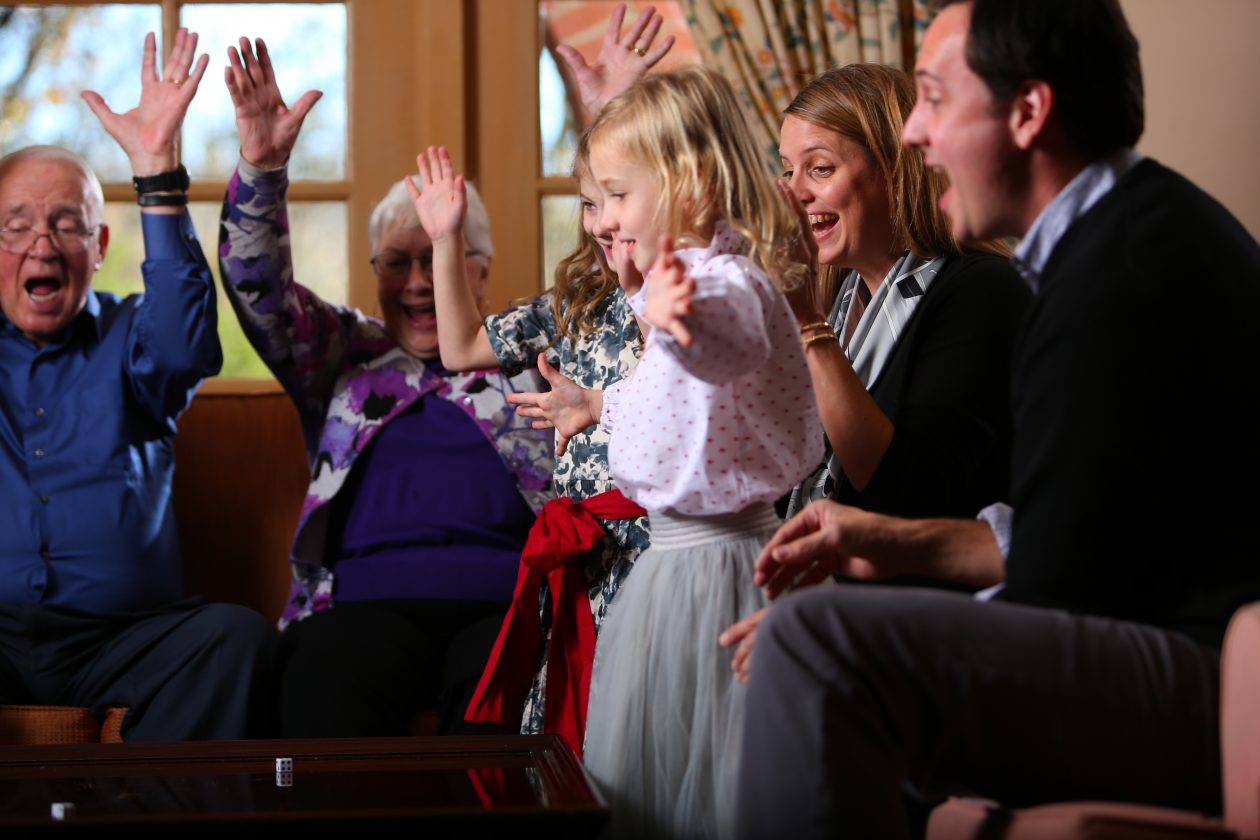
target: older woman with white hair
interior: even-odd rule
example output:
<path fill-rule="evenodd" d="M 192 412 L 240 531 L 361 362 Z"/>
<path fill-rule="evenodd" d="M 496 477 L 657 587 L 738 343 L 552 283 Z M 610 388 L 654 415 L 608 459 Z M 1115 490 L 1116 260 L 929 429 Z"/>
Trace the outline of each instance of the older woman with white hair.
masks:
<path fill-rule="evenodd" d="M 304 118 L 320 95 L 312 90 L 287 108 L 281 98 L 265 45 L 242 39 L 226 73 L 240 136 L 241 160 L 229 184 L 222 217 L 220 258 L 225 289 L 250 341 L 293 400 L 301 419 L 312 475 L 292 549 L 293 585 L 284 614 L 279 666 L 281 730 L 286 737 L 404 735 L 417 710 L 437 704 L 441 731 L 471 731 L 462 718 L 513 591 L 518 558 L 536 511 L 546 499 L 553 465 L 550 433 L 535 431 L 505 403 L 508 393 L 536 390 L 541 382 L 532 371 L 512 380 L 496 371 L 450 372 L 440 364 L 432 272 L 432 249 L 403 183 L 396 183 L 371 214 L 369 230 L 382 319 L 325 302 L 294 280 L 289 248 L 286 163 Z M 493 253 L 485 207 L 471 188 L 465 234 L 468 245 L 466 280 L 480 300 Z"/>

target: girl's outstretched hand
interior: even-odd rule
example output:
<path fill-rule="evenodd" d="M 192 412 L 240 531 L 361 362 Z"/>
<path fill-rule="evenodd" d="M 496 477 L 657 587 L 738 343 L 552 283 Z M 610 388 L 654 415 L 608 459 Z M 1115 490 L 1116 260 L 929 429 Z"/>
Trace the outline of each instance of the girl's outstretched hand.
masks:
<path fill-rule="evenodd" d="M 448 150 L 444 147 L 429 146 L 425 153 L 418 155 L 416 160 L 422 188 L 417 188 L 409 177 L 404 182 L 412 199 L 421 224 L 429 237 L 434 243 L 460 232 L 463 226 L 467 205 L 465 182 L 462 175 L 456 175 Z"/>
<path fill-rule="evenodd" d="M 564 454 L 570 438 L 599 421 L 599 409 L 602 405 L 602 392 L 584 389 L 555 369 L 547 360 L 544 353 L 540 353 L 537 358 L 538 371 L 551 386 L 551 391 L 511 393 L 506 397 L 508 403 L 518 406 L 517 413 L 523 416 L 533 418 L 532 427 L 536 429 L 556 428 L 556 456 Z"/>
<path fill-rule="evenodd" d="M 684 266 L 674 253 L 673 237 L 661 236 L 658 255 L 646 280 L 646 305 L 644 318 L 651 327 L 666 331 L 676 339 L 681 346 L 688 347 L 692 342 L 692 336 L 683 319 L 691 314 L 692 300 L 695 290 L 695 281 L 686 275 Z"/>

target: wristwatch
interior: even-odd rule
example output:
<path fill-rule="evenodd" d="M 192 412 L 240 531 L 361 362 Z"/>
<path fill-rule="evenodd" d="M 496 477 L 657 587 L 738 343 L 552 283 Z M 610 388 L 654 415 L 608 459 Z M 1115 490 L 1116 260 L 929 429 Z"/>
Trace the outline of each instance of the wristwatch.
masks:
<path fill-rule="evenodd" d="M 132 182 L 138 196 L 144 196 L 152 193 L 177 191 L 186 192 L 190 183 L 190 178 L 184 166 L 180 164 L 176 169 L 166 171 L 151 176 L 133 177 Z"/>

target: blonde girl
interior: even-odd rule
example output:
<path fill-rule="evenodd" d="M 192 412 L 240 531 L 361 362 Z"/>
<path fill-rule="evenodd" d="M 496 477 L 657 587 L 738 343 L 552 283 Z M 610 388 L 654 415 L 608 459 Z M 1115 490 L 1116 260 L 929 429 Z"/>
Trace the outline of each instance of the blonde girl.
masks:
<path fill-rule="evenodd" d="M 598 641 L 584 760 L 612 805 L 614 833 L 636 836 L 728 836 L 744 694 L 716 640 L 730 621 L 762 606 L 764 598 L 753 582 L 753 560 L 779 523 L 771 504 L 818 462 L 823 441 L 798 330 L 782 286 L 799 282 L 805 271 L 789 262 L 786 249 L 798 234 L 798 222 L 776 191 L 729 84 L 711 70 L 692 68 L 646 79 L 607 105 L 589 131 L 591 170 L 604 198 L 601 226 L 648 280 L 630 304 L 652 327 L 635 375 L 589 397 L 590 412 L 611 435 L 610 468 L 620 490 L 650 512 L 654 539 L 617 597 Z"/>

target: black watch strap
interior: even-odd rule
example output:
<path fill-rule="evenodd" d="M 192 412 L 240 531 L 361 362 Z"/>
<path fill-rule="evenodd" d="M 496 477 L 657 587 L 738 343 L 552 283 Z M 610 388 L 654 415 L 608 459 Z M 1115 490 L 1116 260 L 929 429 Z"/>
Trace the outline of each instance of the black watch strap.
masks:
<path fill-rule="evenodd" d="M 133 185 L 138 195 L 143 196 L 150 193 L 177 191 L 187 191 L 190 181 L 187 171 L 181 163 L 176 169 L 163 172 L 151 176 L 133 177 Z"/>
<path fill-rule="evenodd" d="M 142 194 L 138 196 L 138 204 L 142 207 L 169 206 L 185 206 L 188 202 L 186 194 L 181 193 L 153 194 Z"/>

